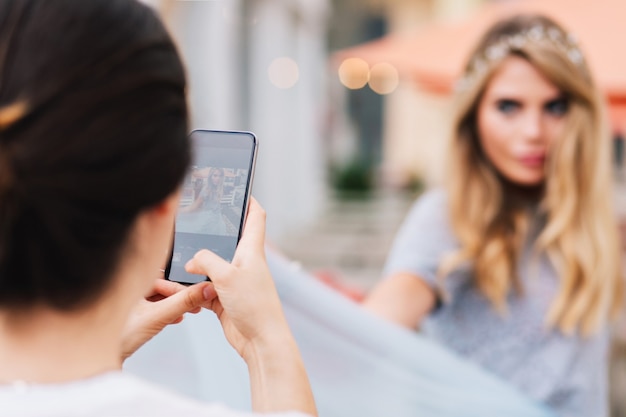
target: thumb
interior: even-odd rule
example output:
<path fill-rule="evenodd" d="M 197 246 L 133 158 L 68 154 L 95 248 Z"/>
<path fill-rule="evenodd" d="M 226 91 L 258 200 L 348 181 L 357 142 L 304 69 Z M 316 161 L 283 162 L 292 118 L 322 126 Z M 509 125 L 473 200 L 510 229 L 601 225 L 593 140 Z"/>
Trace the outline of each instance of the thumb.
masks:
<path fill-rule="evenodd" d="M 238 246 L 245 247 L 249 247 L 264 254 L 264 252 L 266 221 L 266 212 L 254 198 L 251 198 L 249 203 L 248 212 L 241 239 Z"/>

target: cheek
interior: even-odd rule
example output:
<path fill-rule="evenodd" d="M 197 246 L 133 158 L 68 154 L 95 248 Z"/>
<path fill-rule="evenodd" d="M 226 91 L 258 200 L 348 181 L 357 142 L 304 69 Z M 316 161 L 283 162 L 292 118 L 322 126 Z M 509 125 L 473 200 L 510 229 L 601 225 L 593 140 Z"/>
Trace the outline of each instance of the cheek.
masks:
<path fill-rule="evenodd" d="M 546 125 L 546 141 L 549 149 L 562 138 L 566 129 L 566 117 L 561 117 L 559 118 L 555 118 L 549 119 Z"/>
<path fill-rule="evenodd" d="M 498 165 L 499 159 L 506 156 L 508 152 L 507 147 L 510 142 L 511 135 L 513 134 L 512 125 L 510 121 L 505 119 L 500 113 L 494 110 L 484 108 L 479 110 L 477 124 L 479 140 L 481 146 L 485 154 L 494 164 Z"/>

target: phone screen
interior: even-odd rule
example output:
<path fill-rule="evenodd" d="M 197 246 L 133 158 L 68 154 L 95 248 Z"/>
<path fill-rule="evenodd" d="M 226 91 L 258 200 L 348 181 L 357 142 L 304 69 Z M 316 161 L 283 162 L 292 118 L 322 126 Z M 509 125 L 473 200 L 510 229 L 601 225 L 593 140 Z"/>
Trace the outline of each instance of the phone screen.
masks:
<path fill-rule="evenodd" d="M 257 144 L 255 136 L 248 132 L 231 132 L 196 130 L 190 134 L 194 155 L 192 165 L 184 181 L 175 226 L 174 240 L 170 262 L 166 270 L 166 277 L 171 280 L 189 284 L 205 281 L 208 277 L 186 273 L 183 266 L 201 249 L 208 249 L 230 262 L 232 259 L 243 228 L 252 181 Z"/>

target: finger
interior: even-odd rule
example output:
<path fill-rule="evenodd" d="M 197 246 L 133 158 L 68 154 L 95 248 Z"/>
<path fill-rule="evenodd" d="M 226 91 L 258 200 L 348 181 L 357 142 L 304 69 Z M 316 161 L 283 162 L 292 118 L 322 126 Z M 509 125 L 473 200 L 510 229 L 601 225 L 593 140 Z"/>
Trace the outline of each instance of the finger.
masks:
<path fill-rule="evenodd" d="M 248 213 L 241 239 L 239 243 L 239 247 L 246 247 L 250 246 L 256 250 L 263 250 L 265 238 L 266 212 L 264 210 L 256 200 L 252 197 L 249 204 Z"/>
<path fill-rule="evenodd" d="M 165 297 L 168 297 L 177 293 L 178 292 L 183 290 L 187 287 L 179 283 L 163 279 L 157 279 L 154 286 L 152 291 L 152 295 L 161 295 Z"/>
<path fill-rule="evenodd" d="M 224 310 L 219 298 L 216 297 L 211 303 L 209 307 L 209 309 L 213 311 L 219 319 L 221 316 Z"/>
<path fill-rule="evenodd" d="M 160 301 L 154 304 L 154 315 L 161 321 L 167 323 L 173 322 L 186 313 L 193 311 L 203 306 L 209 306 L 211 301 L 215 296 L 215 292 L 211 283 L 201 283 L 187 287 L 171 296 Z"/>
<path fill-rule="evenodd" d="M 146 300 L 150 302 L 157 302 L 162 300 L 166 298 L 168 298 L 164 296 L 159 294 L 155 294 L 148 297 L 146 297 Z"/>
<path fill-rule="evenodd" d="M 216 254 L 208 250 L 204 249 L 197 252 L 191 260 L 185 265 L 185 269 L 188 273 L 209 276 L 213 281 L 216 276 L 218 281 L 222 277 L 227 275 L 232 267 L 228 262 Z"/>

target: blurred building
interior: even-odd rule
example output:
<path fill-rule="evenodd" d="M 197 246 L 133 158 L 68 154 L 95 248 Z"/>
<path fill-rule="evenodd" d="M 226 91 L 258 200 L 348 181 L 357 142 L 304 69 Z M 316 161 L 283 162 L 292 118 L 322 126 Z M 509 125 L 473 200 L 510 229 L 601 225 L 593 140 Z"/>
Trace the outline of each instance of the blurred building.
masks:
<path fill-rule="evenodd" d="M 351 90 L 340 84 L 337 73 L 333 74 L 334 95 L 341 98 L 334 102 L 345 108 L 346 118 L 336 122 L 331 148 L 335 159 L 341 164 L 355 154 L 377 168 L 378 176 L 384 183 L 396 186 L 402 186 L 417 180 L 430 184 L 439 183 L 444 173 L 443 169 L 448 138 L 450 96 L 435 94 L 422 90 L 410 80 L 399 78 L 392 68 L 381 67 L 377 75 L 373 66 L 370 70 L 370 79 L 366 84 L 356 81 Z M 335 51 L 391 33 L 412 33 L 435 20 L 449 20 L 465 17 L 480 5 L 489 0 L 335 0 L 335 8 L 331 22 L 331 50 Z"/>
<path fill-rule="evenodd" d="M 256 178 L 253 193 L 268 211 L 268 236 L 278 241 L 284 234 L 309 224 L 323 212 L 328 197 L 329 167 L 341 167 L 356 159 L 373 169 L 380 183 L 400 186 L 417 180 L 434 185 L 442 178 L 448 135 L 450 97 L 423 91 L 409 80 L 393 77 L 394 68 L 380 67 L 377 76 L 373 67 L 370 79 L 356 88 L 349 89 L 342 85 L 335 67 L 329 61 L 329 53 L 389 34 L 414 31 L 433 21 L 463 17 L 487 0 L 144 0 L 158 9 L 164 17 L 178 43 L 188 69 L 192 127 L 231 130 L 250 130 L 257 134 L 260 144 Z"/>

